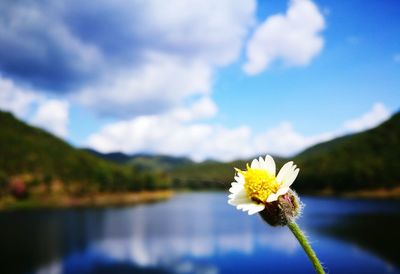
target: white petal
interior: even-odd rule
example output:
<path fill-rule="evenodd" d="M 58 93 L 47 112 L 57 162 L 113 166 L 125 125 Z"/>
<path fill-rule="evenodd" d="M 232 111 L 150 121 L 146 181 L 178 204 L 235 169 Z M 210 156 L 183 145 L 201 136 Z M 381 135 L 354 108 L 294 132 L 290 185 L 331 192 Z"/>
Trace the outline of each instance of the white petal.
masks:
<path fill-rule="evenodd" d="M 235 203 L 240 204 L 245 204 L 252 203 L 254 202 L 250 200 L 246 197 L 241 197 L 233 199 L 235 200 Z"/>
<path fill-rule="evenodd" d="M 236 208 L 239 210 L 243 211 L 247 211 L 249 207 L 251 207 L 252 204 L 248 203 L 250 204 L 239 204 Z"/>
<path fill-rule="evenodd" d="M 286 194 L 288 192 L 289 188 L 290 187 L 282 186 L 278 189 L 278 190 L 276 194 L 276 195 L 280 196 Z"/>
<path fill-rule="evenodd" d="M 229 199 L 228 202 L 228 204 L 235 206 L 236 206 L 235 200 L 233 199 Z"/>
<path fill-rule="evenodd" d="M 238 191 L 238 192 L 230 194 L 228 197 L 230 202 L 228 203 L 237 205 L 239 204 L 246 203 L 250 203 L 252 202 L 247 195 L 246 190 L 245 192 L 244 188 L 243 188 Z"/>
<path fill-rule="evenodd" d="M 264 204 L 255 204 L 250 208 L 248 210 L 248 215 L 252 215 L 261 211 L 264 210 L 265 206 Z"/>
<path fill-rule="evenodd" d="M 299 168 L 296 169 L 289 174 L 287 174 L 287 175 L 283 182 L 282 181 L 282 186 L 290 187 L 294 181 L 296 179 L 299 172 Z"/>
<path fill-rule="evenodd" d="M 238 183 L 234 183 L 236 182 L 232 183 L 231 184 L 231 188 L 229 190 L 232 194 L 236 194 L 238 192 L 243 189 L 243 185 Z"/>
<path fill-rule="evenodd" d="M 251 203 L 251 201 L 244 199 L 238 199 L 232 198 L 234 199 L 230 199 L 229 198 L 228 203 L 234 206 L 237 206 L 245 204 Z"/>
<path fill-rule="evenodd" d="M 240 187 L 231 187 L 229 190 L 229 191 L 231 194 L 235 194 L 239 192 L 241 189 Z"/>
<path fill-rule="evenodd" d="M 232 194 L 228 196 L 229 199 L 237 201 L 239 203 L 243 203 L 243 202 L 247 203 L 252 201 L 245 195 L 237 194 Z"/>
<path fill-rule="evenodd" d="M 242 184 L 244 184 L 245 180 L 243 174 L 239 173 L 235 176 L 234 180 L 235 179 L 237 183 Z"/>
<path fill-rule="evenodd" d="M 247 196 L 247 195 L 244 190 L 239 190 L 238 192 L 229 194 L 228 197 L 230 199 L 250 199 Z"/>
<path fill-rule="evenodd" d="M 231 194 L 235 194 L 239 192 L 240 191 L 240 187 L 231 187 L 229 190 L 229 191 Z"/>
<path fill-rule="evenodd" d="M 278 183 L 282 183 L 282 182 L 286 177 L 287 172 L 291 170 L 293 163 L 291 160 L 290 162 L 286 163 L 280 170 L 276 178 L 276 180 Z"/>
<path fill-rule="evenodd" d="M 249 202 L 248 200 L 244 199 L 229 199 L 228 202 L 230 205 L 237 206 L 244 204 L 248 204 Z"/>
<path fill-rule="evenodd" d="M 244 211 L 242 212 L 251 211 L 257 211 L 257 212 L 262 210 L 262 209 L 266 207 L 263 204 L 262 207 L 255 203 L 247 203 L 249 204 L 244 204 L 237 206 L 237 209 Z M 256 212 L 252 213 L 253 214 Z"/>
<path fill-rule="evenodd" d="M 251 202 L 247 203 L 243 203 L 238 205 L 237 208 L 237 209 L 241 210 L 240 209 L 244 211 L 246 211 L 252 207 L 255 203 Z"/>
<path fill-rule="evenodd" d="M 259 163 L 257 159 L 254 159 L 252 162 L 250 167 L 253 169 L 259 169 L 260 167 Z"/>
<path fill-rule="evenodd" d="M 265 170 L 269 173 L 274 176 L 276 175 L 276 167 L 275 163 L 273 159 L 270 155 L 266 155 L 265 160 Z"/>
<path fill-rule="evenodd" d="M 267 202 L 272 202 L 277 200 L 279 196 L 280 195 L 278 195 L 274 193 L 272 193 L 272 195 L 271 193 L 267 199 Z"/>
<path fill-rule="evenodd" d="M 258 160 L 259 162 L 259 168 L 261 169 L 265 169 L 265 162 L 263 158 L 261 157 L 260 156 Z"/>

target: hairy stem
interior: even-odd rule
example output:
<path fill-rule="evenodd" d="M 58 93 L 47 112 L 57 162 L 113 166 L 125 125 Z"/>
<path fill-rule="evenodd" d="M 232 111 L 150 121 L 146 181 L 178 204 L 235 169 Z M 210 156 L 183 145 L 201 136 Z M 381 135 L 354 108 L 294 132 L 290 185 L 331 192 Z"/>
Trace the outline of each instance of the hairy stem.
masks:
<path fill-rule="evenodd" d="M 315 269 L 316 273 L 321 274 L 325 274 L 325 272 L 320 262 L 315 253 L 304 234 L 299 227 L 295 222 L 291 222 L 287 225 L 297 239 L 312 263 Z"/>

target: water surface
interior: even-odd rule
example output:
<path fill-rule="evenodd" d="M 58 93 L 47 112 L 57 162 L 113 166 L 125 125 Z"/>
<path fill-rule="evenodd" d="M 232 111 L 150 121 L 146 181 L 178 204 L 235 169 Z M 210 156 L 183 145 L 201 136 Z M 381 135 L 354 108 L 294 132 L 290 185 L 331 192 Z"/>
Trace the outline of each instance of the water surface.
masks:
<path fill-rule="evenodd" d="M 189 193 L 179 195 L 168 201 L 155 204 L 118 208 L 24 211 L 6 212 L 0 213 L 0 240 L 1 244 L 0 259 L 0 273 L 80 273 L 84 274 L 129 273 L 202 273 L 206 274 L 229 273 L 313 273 L 311 265 L 295 239 L 287 228 L 274 228 L 266 226 L 258 216 L 248 216 L 226 204 L 226 193 Z M 400 273 L 399 266 L 400 258 L 396 248 L 400 245 L 400 238 L 395 231 L 400 231 L 400 201 L 356 200 L 311 198 L 302 198 L 306 206 L 299 225 L 306 230 L 318 255 L 331 273 Z"/>

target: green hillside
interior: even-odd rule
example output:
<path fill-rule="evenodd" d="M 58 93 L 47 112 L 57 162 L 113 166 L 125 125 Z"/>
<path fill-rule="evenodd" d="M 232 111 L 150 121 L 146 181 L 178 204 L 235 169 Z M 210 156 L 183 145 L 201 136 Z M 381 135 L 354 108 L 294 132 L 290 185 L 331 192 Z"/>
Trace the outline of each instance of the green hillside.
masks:
<path fill-rule="evenodd" d="M 159 178 L 152 174 L 141 172 L 135 169 L 118 165 L 98 158 L 87 152 L 73 148 L 67 143 L 43 130 L 28 125 L 16 119 L 12 114 L 5 112 L 0 112 L 0 177 L 1 185 L 5 188 L 10 180 L 16 177 L 25 184 L 29 186 L 34 186 L 44 184 L 50 185 L 57 183 L 62 185 L 67 191 L 81 193 L 104 191 L 111 191 L 134 190 L 146 188 L 156 188 L 159 183 Z"/>
<path fill-rule="evenodd" d="M 215 161 L 208 161 L 197 163 L 182 157 L 139 155 L 132 156 L 121 153 L 102 154 L 95 151 L 75 149 L 67 143 L 40 129 L 27 125 L 13 117 L 10 113 L 0 112 L 0 190 L 0 194 L 9 189 L 11 180 L 18 178 L 31 188 L 49 188 L 57 184 L 70 193 L 81 195 L 87 193 L 164 188 L 172 182 L 172 186 L 179 189 L 226 189 L 233 178 L 234 166 L 243 169 L 251 159 L 223 163 Z M 295 188 L 301 191 L 319 191 L 323 190 L 342 191 L 400 187 L 400 162 L 398 158 L 400 154 L 400 112 L 376 128 L 360 133 L 346 136 L 313 146 L 292 158 L 301 169 Z M 287 160 L 275 157 L 279 169 Z"/>
<path fill-rule="evenodd" d="M 87 149 L 82 149 L 82 150 L 87 152 L 97 157 L 97 158 L 101 158 L 108 161 L 120 164 L 124 164 L 128 162 L 129 161 L 131 157 L 121 152 L 103 153 L 97 151 L 92 149 L 86 148 Z"/>
<path fill-rule="evenodd" d="M 297 186 L 301 189 L 311 190 L 315 189 L 352 190 L 367 189 L 384 187 L 389 188 L 400 186 L 400 113 L 397 113 L 387 121 L 377 127 L 367 131 L 338 138 L 331 141 L 316 145 L 304 151 L 295 157 L 295 160 L 302 169 Z"/>
<path fill-rule="evenodd" d="M 226 189 L 233 179 L 234 171 L 234 167 L 244 169 L 247 163 L 249 163 L 252 159 L 246 160 L 239 160 L 226 163 L 223 163 L 215 161 L 207 161 L 199 163 L 193 163 L 177 167 L 171 171 L 171 175 L 173 182 L 173 186 L 180 188 L 201 189 L 205 188 L 220 189 Z M 274 158 L 279 166 L 283 161 L 281 158 L 275 157 Z"/>
<path fill-rule="evenodd" d="M 400 187 L 400 112 L 390 119 L 374 129 L 359 133 L 342 137 L 316 145 L 291 158 L 302 169 L 296 183 L 296 190 L 311 192 L 324 190 L 344 191 Z M 213 187 L 227 188 L 233 177 L 233 167 L 243 168 L 250 159 L 228 163 L 212 162 L 206 162 L 178 167 L 171 174 L 175 185 L 186 186 L 194 185 L 199 188 L 212 186 Z M 277 167 L 280 168 L 286 159 L 277 159 Z"/>
<path fill-rule="evenodd" d="M 140 170 L 151 171 L 169 171 L 175 168 L 193 163 L 191 160 L 185 157 L 176 157 L 164 155 L 156 155 L 152 156 L 152 155 L 139 154 L 137 155 L 133 155 L 127 163 L 127 164 L 136 168 Z"/>
<path fill-rule="evenodd" d="M 86 151 L 96 156 L 96 157 L 104 159 L 108 161 L 116 163 L 123 164 L 133 167 L 138 170 L 153 172 L 160 172 L 169 171 L 175 168 L 194 163 L 189 158 L 183 157 L 179 157 L 164 155 L 137 154 L 131 155 L 125 154 L 120 152 L 102 153 L 91 149 L 83 149 Z"/>
<path fill-rule="evenodd" d="M 193 163 L 178 167 L 171 171 L 171 175 L 173 178 L 173 186 L 176 188 L 205 189 L 225 189 L 228 183 L 232 182 L 232 176 L 234 172 L 234 167 L 242 168 L 246 165 L 245 161 L 237 161 L 226 163 L 222 163 L 214 161 L 207 161 L 199 163 Z"/>

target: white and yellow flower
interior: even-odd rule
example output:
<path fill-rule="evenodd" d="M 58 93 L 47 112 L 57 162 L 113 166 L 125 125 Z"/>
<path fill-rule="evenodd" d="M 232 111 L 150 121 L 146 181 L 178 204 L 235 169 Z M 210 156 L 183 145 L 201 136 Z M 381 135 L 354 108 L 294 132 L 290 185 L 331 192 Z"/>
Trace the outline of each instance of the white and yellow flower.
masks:
<path fill-rule="evenodd" d="M 291 185 L 294 181 L 299 173 L 299 169 L 294 165 L 292 161 L 285 164 L 280 170 L 276 177 L 276 166 L 272 157 L 268 155 L 264 159 L 261 157 L 252 161 L 250 167 L 247 163 L 247 169 L 244 171 L 236 169 L 235 182 L 232 182 L 232 187 L 229 189 L 230 193 L 228 203 L 236 207 L 240 210 L 247 211 L 249 215 L 262 211 L 268 204 L 278 200 L 281 195 L 285 195 L 289 190 Z"/>

